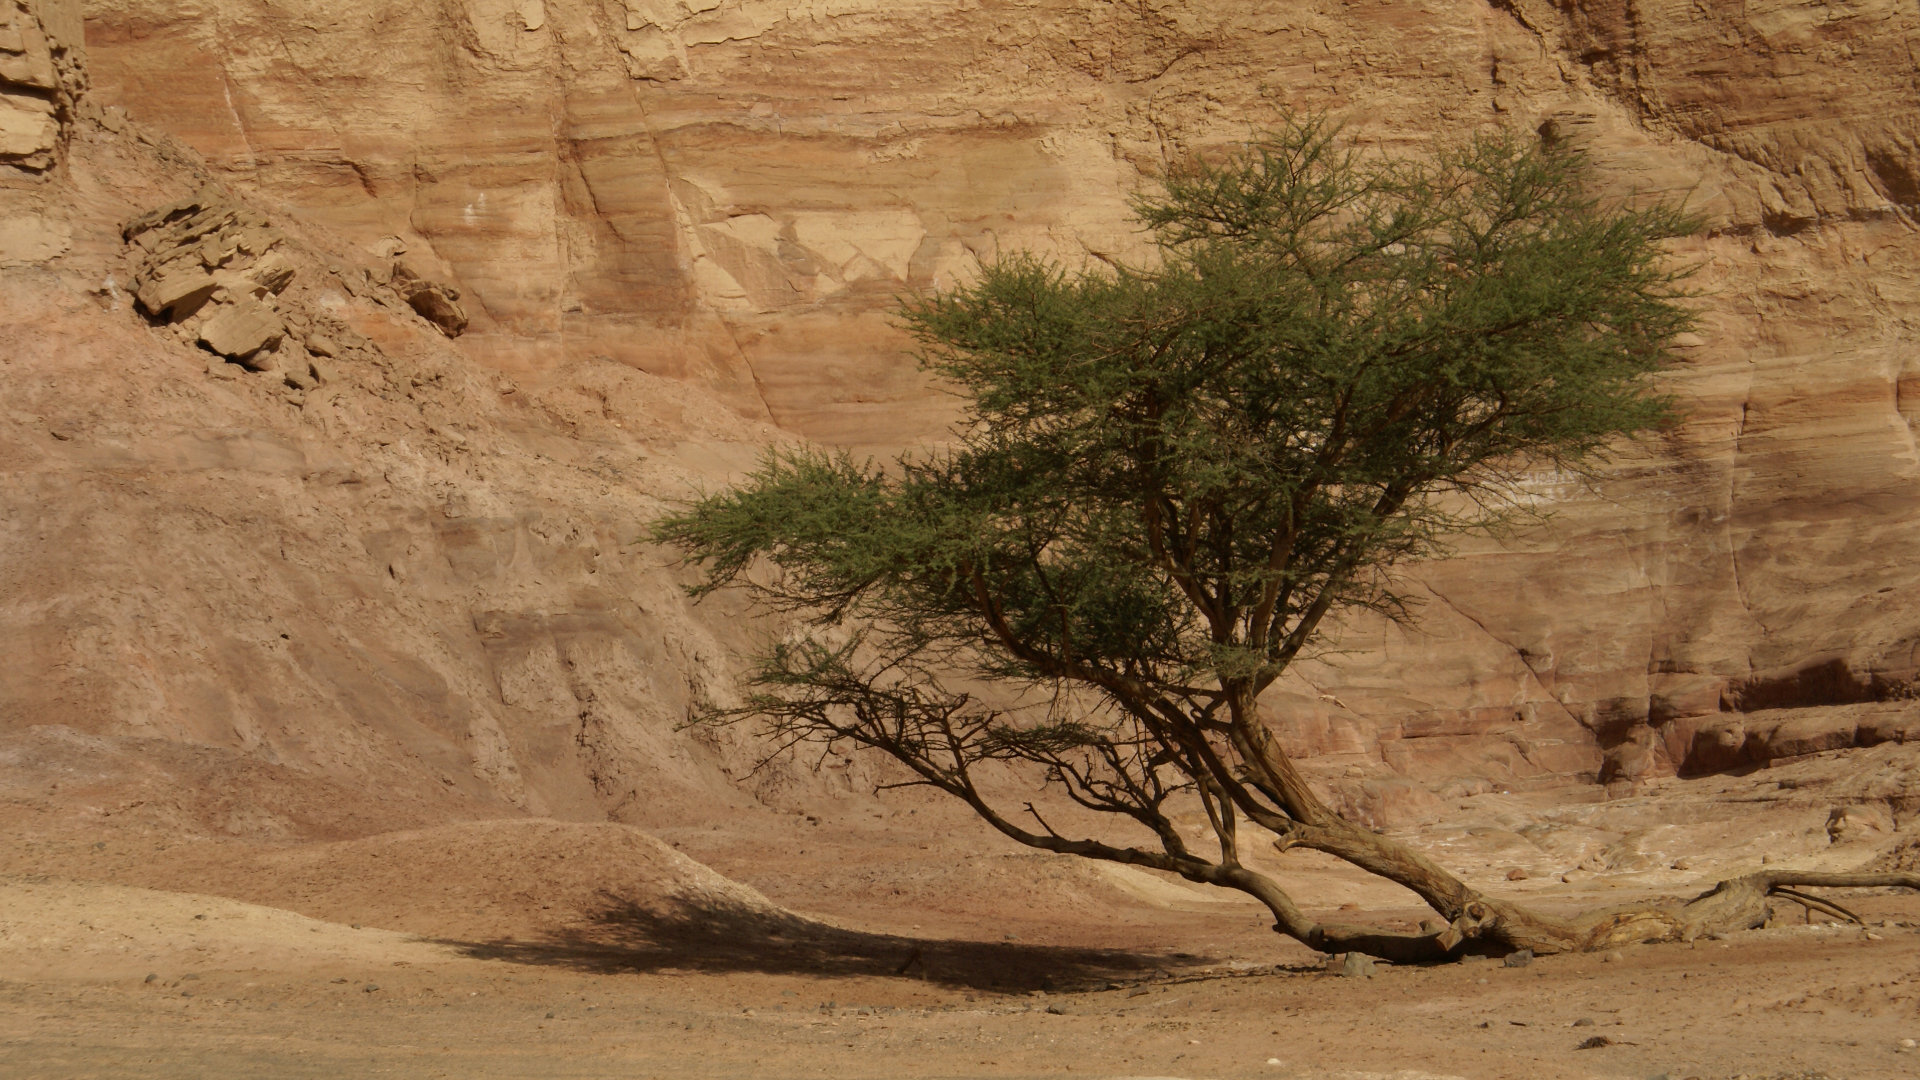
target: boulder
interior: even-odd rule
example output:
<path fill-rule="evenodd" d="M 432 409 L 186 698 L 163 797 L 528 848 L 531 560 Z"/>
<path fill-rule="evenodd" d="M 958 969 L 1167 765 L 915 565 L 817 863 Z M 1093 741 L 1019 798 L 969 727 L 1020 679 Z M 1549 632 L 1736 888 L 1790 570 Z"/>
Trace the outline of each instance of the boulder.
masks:
<path fill-rule="evenodd" d="M 276 294 L 283 292 L 297 274 L 293 262 L 276 250 L 264 254 L 242 273 L 245 278 L 266 292 Z"/>
<path fill-rule="evenodd" d="M 1885 806 L 1868 804 L 1834 808 L 1831 812 L 1825 827 L 1831 844 L 1836 844 L 1879 839 L 1894 831 L 1895 824 L 1891 814 Z"/>
<path fill-rule="evenodd" d="M 394 260 L 388 275 L 388 282 L 417 314 L 431 322 L 449 338 L 458 337 L 468 325 L 468 317 L 458 302 L 460 294 L 457 289 L 427 279 L 403 260 Z"/>
<path fill-rule="evenodd" d="M 201 327 L 199 333 L 199 343 L 219 355 L 245 363 L 263 351 L 273 349 L 285 336 L 285 326 L 278 314 L 264 304 L 254 300 L 242 300 L 220 310 Z"/>
<path fill-rule="evenodd" d="M 211 275 L 199 270 L 181 267 L 165 269 L 156 276 L 136 276 L 135 297 L 141 309 L 154 318 L 177 322 L 197 312 L 220 286 Z"/>
<path fill-rule="evenodd" d="M 457 303 L 458 291 L 434 283 L 422 282 L 414 284 L 403 293 L 409 305 L 417 314 L 431 322 L 448 338 L 458 337 L 469 324 L 463 308 Z"/>

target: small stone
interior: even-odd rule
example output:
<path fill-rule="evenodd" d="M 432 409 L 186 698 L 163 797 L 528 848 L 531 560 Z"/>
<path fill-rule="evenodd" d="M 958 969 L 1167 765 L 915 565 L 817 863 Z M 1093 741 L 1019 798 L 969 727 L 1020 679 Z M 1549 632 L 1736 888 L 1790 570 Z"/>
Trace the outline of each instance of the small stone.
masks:
<path fill-rule="evenodd" d="M 1690 870 L 1692 867 L 1692 861 L 1686 858 L 1674 859 L 1671 865 L 1671 869 L 1682 871 Z"/>
<path fill-rule="evenodd" d="M 1274 1057 L 1271 1057 L 1266 1060 L 1265 1064 L 1272 1066 L 1278 1066 L 1283 1064 L 1282 1060 Z"/>
<path fill-rule="evenodd" d="M 1505 878 L 1510 881 L 1518 881 L 1527 880 L 1530 876 L 1527 871 L 1522 868 L 1516 867 L 1509 870 Z"/>
<path fill-rule="evenodd" d="M 1908 1050 L 1912 1050 L 1920 1047 L 1920 1043 L 1912 1038 L 1904 1038 L 1900 1040 L 1899 1045 L 1902 1049 Z"/>
<path fill-rule="evenodd" d="M 304 342 L 305 346 L 309 352 L 321 357 L 335 357 L 340 354 L 341 346 L 331 337 L 316 333 L 307 335 Z"/>
<path fill-rule="evenodd" d="M 545 1019 L 550 1020 L 555 1019 L 555 1012 L 550 1011 L 545 1014 Z"/>
<path fill-rule="evenodd" d="M 1337 968 L 1337 973 L 1344 977 L 1371 977 L 1376 974 L 1376 963 L 1373 958 L 1357 952 L 1349 952 L 1344 955 Z"/>
<path fill-rule="evenodd" d="M 149 973 L 143 980 L 143 984 L 152 984 L 158 980 L 157 974 L 153 973 Z"/>
<path fill-rule="evenodd" d="M 1575 1020 L 1571 1026 L 1576 1027 L 1588 1027 L 1595 1026 L 1595 1022 L 1592 1018 L 1584 1017 Z"/>
<path fill-rule="evenodd" d="M 1575 1048 L 1579 1050 L 1595 1049 L 1612 1045 L 1612 1040 L 1602 1035 L 1594 1035 L 1580 1042 Z"/>
<path fill-rule="evenodd" d="M 1509 954 L 1503 959 L 1504 966 L 1510 968 L 1517 968 L 1524 967 L 1530 964 L 1535 957 L 1531 950 L 1523 949 Z"/>
<path fill-rule="evenodd" d="M 1055 1015 L 1065 1015 L 1068 1011 L 1062 1004 L 1054 1003 L 1046 1006 L 1044 1011 L 1048 1014 Z"/>
<path fill-rule="evenodd" d="M 372 993 L 377 991 L 381 988 L 376 984 L 368 983 L 363 988 L 363 992 L 368 993 Z"/>
<path fill-rule="evenodd" d="M 1623 961 L 1624 957 L 1622 951 L 1615 949 L 1606 953 L 1602 958 L 1602 963 L 1617 963 Z"/>
<path fill-rule="evenodd" d="M 1150 992 L 1148 988 L 1141 986 L 1137 986 L 1128 990 L 1127 995 L 1128 998 L 1135 998 L 1145 996 Z"/>

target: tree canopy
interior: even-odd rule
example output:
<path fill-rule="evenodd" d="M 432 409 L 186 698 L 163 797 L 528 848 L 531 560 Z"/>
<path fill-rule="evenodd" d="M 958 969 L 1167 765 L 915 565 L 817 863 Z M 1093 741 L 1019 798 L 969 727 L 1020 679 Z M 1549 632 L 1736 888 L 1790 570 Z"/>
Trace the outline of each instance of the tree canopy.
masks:
<path fill-rule="evenodd" d="M 1306 118 L 1239 149 L 1178 167 L 1134 206 L 1155 247 L 1141 264 L 1074 269 L 1021 253 L 989 265 L 971 285 L 906 301 L 902 315 L 926 365 L 964 396 L 965 419 L 946 443 L 881 464 L 807 448 L 775 451 L 751 477 L 658 522 L 655 535 L 704 565 L 698 593 L 739 584 L 764 604 L 805 617 L 759 658 L 747 701 L 716 718 L 760 717 L 783 746 L 821 738 L 883 750 L 928 784 L 963 800 L 1000 832 L 1034 847 L 1149 866 L 1255 894 L 1276 914 L 1276 928 L 1316 946 L 1404 958 L 1522 947 L 1548 951 L 1611 938 L 1482 896 L 1420 854 L 1338 818 L 1303 780 L 1260 709 L 1261 694 L 1316 642 L 1331 615 L 1367 610 L 1405 615 L 1390 568 L 1524 509 L 1518 484 L 1533 472 L 1587 469 L 1610 445 L 1671 415 L 1653 380 L 1690 317 L 1684 277 L 1665 247 L 1696 224 L 1673 205 L 1601 198 L 1580 155 L 1513 135 L 1481 134 L 1411 157 L 1360 152 L 1327 123 Z M 1282 845 L 1317 847 L 1410 887 L 1446 918 L 1445 928 L 1410 936 L 1318 924 L 1240 856 L 1249 820 Z M 1093 835 L 1057 830 L 1033 806 L 998 806 L 978 781 L 987 761 L 1029 767 L 1081 807 L 1112 814 L 1119 827 Z M 1189 811 L 1212 826 L 1207 851 L 1189 845 L 1174 820 Z"/>

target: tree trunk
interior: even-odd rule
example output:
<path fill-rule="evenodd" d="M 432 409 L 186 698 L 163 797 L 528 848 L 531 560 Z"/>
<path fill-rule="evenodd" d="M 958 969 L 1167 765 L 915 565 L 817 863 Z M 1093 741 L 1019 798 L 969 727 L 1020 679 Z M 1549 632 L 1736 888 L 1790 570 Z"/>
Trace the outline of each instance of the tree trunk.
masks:
<path fill-rule="evenodd" d="M 1780 895 L 1810 908 L 1859 922 L 1858 918 L 1834 902 L 1796 893 L 1795 887 L 1899 887 L 1920 890 L 1920 873 L 1832 873 L 1765 871 L 1725 880 L 1694 900 L 1600 909 L 1562 920 L 1478 892 L 1418 851 L 1342 819 L 1315 794 L 1251 707 L 1237 716 L 1234 743 L 1262 788 L 1278 798 L 1291 820 L 1279 822 L 1279 850 L 1300 846 L 1322 851 L 1414 891 L 1448 922 L 1441 929 L 1415 934 L 1389 933 L 1366 927 L 1313 922 L 1271 880 L 1240 867 L 1224 867 L 1214 883 L 1242 890 L 1262 901 L 1276 917 L 1275 929 L 1323 952 L 1357 952 L 1398 962 L 1437 961 L 1469 954 L 1500 955 L 1527 949 L 1537 955 L 1600 951 L 1624 945 L 1690 941 L 1707 935 L 1756 928 L 1767 922 L 1770 898 Z"/>

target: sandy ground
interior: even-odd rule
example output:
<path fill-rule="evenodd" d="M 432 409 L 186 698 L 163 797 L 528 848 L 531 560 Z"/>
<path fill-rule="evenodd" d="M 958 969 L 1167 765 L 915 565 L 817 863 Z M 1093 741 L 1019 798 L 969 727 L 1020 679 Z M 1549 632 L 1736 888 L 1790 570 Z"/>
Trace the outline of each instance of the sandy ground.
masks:
<path fill-rule="evenodd" d="M 1613 1077 L 1825 1074 L 1856 1078 L 1913 1076 L 1920 1059 L 1898 1045 L 1916 1031 L 1920 937 L 1906 927 L 1862 932 L 1783 927 L 1720 943 L 1628 950 L 1618 958 L 1543 958 L 1521 969 L 1486 960 L 1426 969 L 1384 969 L 1372 979 L 1341 978 L 1301 967 L 1106 975 L 1094 989 L 1022 993 L 981 991 L 962 972 L 942 981 L 863 974 L 812 975 L 745 958 L 655 966 L 594 948 L 481 948 L 436 944 L 386 930 L 357 929 L 225 900 L 84 884 L 12 881 L 0 887 L 8 917 L 6 977 L 0 984 L 0 1074 L 12 1077 L 533 1077 L 1022 1077 Z M 1085 977 L 1094 967 L 1010 942 L 988 948 L 1007 964 L 1035 964 Z"/>
<path fill-rule="evenodd" d="M 1324 958 L 1272 935 L 1256 908 L 1171 881 L 998 847 L 934 804 L 871 801 L 831 820 L 771 812 L 655 834 L 618 825 L 519 820 L 474 822 L 323 843 L 262 842 L 109 829 L 42 812 L 10 821 L 0 864 L 0 1077 L 975 1077 L 1386 1078 L 1909 1077 L 1920 1073 L 1920 978 L 1920 896 L 1853 894 L 1869 928 L 1806 921 L 1796 907 L 1772 928 L 1686 946 L 1635 947 L 1613 956 L 1545 957 L 1519 968 L 1483 960 L 1346 978 L 1323 971 Z M 1762 859 L 1811 866 L 1856 865 L 1903 842 L 1904 831 L 1837 843 L 1823 829 L 1831 805 L 1859 796 L 1848 784 L 1903 766 L 1904 757 L 1861 753 L 1747 777 L 1677 782 L 1611 802 L 1580 790 L 1473 797 L 1447 819 L 1405 832 L 1475 879 L 1559 909 L 1685 892 Z M 1300 895 L 1404 926 L 1421 915 L 1393 891 L 1297 852 L 1272 865 Z M 1535 872 L 1509 883 L 1502 871 L 1530 864 Z"/>

